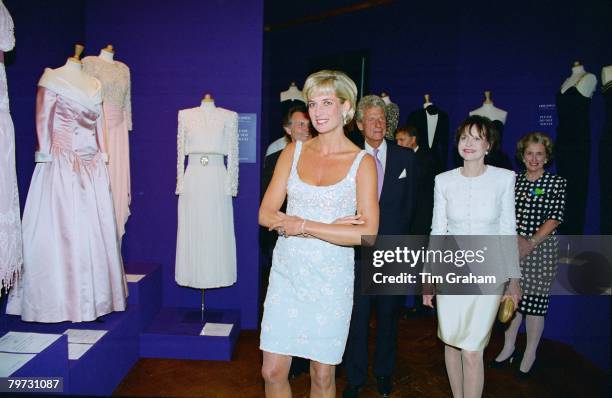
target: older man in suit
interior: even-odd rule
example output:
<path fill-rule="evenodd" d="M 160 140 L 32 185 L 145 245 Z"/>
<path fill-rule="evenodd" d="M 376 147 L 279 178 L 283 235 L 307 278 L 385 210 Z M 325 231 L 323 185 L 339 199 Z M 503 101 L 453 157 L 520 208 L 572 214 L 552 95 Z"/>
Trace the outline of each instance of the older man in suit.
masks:
<path fill-rule="evenodd" d="M 364 149 L 374 157 L 377 167 L 380 212 L 379 235 L 409 235 L 415 204 L 417 169 L 415 156 L 412 150 L 398 146 L 393 142 L 384 138 L 386 130 L 385 103 L 379 96 L 370 95 L 362 98 L 357 107 L 356 116 L 357 125 L 364 138 Z M 373 368 L 377 382 L 378 392 L 385 397 L 390 395 L 392 388 L 392 376 L 395 366 L 397 343 L 397 325 L 403 296 L 385 295 L 372 296 L 361 294 L 361 275 L 359 263 L 355 265 L 355 281 L 354 304 L 347 346 L 345 351 L 344 364 L 347 374 L 348 384 L 343 394 L 344 398 L 357 397 L 367 379 L 368 359 L 368 331 L 371 305 L 375 302 L 377 319 L 376 326 L 376 348 Z"/>

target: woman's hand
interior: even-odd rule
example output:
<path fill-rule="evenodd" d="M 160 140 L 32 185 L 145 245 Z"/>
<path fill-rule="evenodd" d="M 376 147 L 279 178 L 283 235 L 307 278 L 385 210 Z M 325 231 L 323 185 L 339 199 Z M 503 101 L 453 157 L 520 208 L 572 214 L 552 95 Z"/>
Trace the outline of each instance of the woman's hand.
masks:
<path fill-rule="evenodd" d="M 529 240 L 526 239 L 522 236 L 518 236 L 519 254 L 519 258 L 522 259 L 530 254 L 535 248 L 535 247 L 534 243 Z"/>
<path fill-rule="evenodd" d="M 332 224 L 354 225 L 360 225 L 365 223 L 365 221 L 361 219 L 361 214 L 356 214 L 358 215 L 352 215 L 339 218 L 333 221 Z"/>
<path fill-rule="evenodd" d="M 434 308 L 433 301 L 433 299 L 435 295 L 435 288 L 433 284 L 428 283 L 424 283 L 422 286 L 423 294 L 423 305 L 432 308 Z"/>
<path fill-rule="evenodd" d="M 276 211 L 276 215 L 279 219 L 273 223 L 269 228 L 269 231 L 276 230 L 279 235 L 286 237 L 291 236 L 302 235 L 304 231 L 304 226 L 305 220 L 299 217 L 295 216 L 290 216 L 280 211 Z"/>
<path fill-rule="evenodd" d="M 501 301 L 507 298 L 512 299 L 515 309 L 518 308 L 518 304 L 522 294 L 520 287 L 519 279 L 513 278 L 515 279 L 510 279 L 510 281 L 503 296 L 502 295 Z"/>

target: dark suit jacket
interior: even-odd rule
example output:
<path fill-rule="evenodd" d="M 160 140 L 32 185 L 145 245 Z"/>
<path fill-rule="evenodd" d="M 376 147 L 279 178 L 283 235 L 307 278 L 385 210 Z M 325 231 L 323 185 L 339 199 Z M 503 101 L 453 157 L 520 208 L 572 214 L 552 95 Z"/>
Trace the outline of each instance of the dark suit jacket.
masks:
<path fill-rule="evenodd" d="M 436 167 L 432 153 L 429 151 L 422 151 L 420 147 L 415 154 L 418 166 L 417 192 L 416 196 L 418 212 L 416 211 L 411 227 L 411 235 L 430 235 L 431 227 L 433 208 L 433 195 L 435 176 L 435 167 Z"/>
<path fill-rule="evenodd" d="M 438 113 L 438 119 L 434 136 L 434 140 L 430 149 L 428 142 L 428 137 L 426 109 L 420 109 L 413 112 L 408 116 L 407 123 L 417 128 L 417 139 L 419 147 L 427 151 L 431 151 L 433 155 L 436 167 L 435 174 L 437 174 L 448 170 L 449 133 L 449 118 L 447 113 L 441 110 L 437 109 Z"/>
<path fill-rule="evenodd" d="M 415 153 L 410 149 L 401 147 L 389 140 L 386 140 L 387 148 L 385 171 L 381 195 L 379 202 L 380 210 L 379 235 L 396 235 L 409 234 L 411 225 L 416 207 L 417 169 L 417 163 Z M 402 174 L 406 174 L 404 178 L 399 178 Z"/>

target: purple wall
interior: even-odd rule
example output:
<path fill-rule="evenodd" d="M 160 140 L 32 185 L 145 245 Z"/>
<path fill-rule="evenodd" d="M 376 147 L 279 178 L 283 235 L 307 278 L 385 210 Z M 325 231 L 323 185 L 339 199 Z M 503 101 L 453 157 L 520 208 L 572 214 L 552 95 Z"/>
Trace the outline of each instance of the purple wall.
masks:
<path fill-rule="evenodd" d="M 123 242 L 124 261 L 148 261 L 161 263 L 163 267 L 163 305 L 169 306 L 199 307 L 201 298 L 200 290 L 178 287 L 174 281 L 174 271 L 177 219 L 177 199 L 175 195 L 177 114 L 180 109 L 198 106 L 204 93 L 211 93 L 219 106 L 239 112 L 261 113 L 261 97 L 263 10 L 263 1 L 183 1 L 171 4 L 164 1 L 133 2 L 119 1 L 66 1 L 52 5 L 45 1 L 29 2 L 10 1 L 5 2 L 15 18 L 17 41 L 17 61 L 9 67 L 9 82 L 14 120 L 17 132 L 18 172 L 23 207 L 34 165 L 33 156 L 35 141 L 34 118 L 34 99 L 37 80 L 45 67 L 60 67 L 71 54 L 73 43 L 80 41 L 86 45 L 85 55 L 97 55 L 100 49 L 110 43 L 115 46 L 117 59 L 126 63 L 131 69 L 132 78 L 133 130 L 130 134 L 132 178 L 132 212 Z M 234 200 L 234 211 L 238 258 L 238 282 L 233 287 L 207 291 L 205 304 L 212 308 L 241 309 L 242 327 L 257 328 L 257 297 L 258 271 L 257 216 L 259 192 L 259 164 L 240 164 L 239 196 Z"/>

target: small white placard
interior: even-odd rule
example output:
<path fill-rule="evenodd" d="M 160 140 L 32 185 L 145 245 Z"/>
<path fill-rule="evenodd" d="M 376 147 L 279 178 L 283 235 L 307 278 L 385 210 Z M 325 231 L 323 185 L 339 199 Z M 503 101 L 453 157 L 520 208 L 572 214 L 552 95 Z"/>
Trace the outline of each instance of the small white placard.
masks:
<path fill-rule="evenodd" d="M 93 344 L 72 343 L 68 343 L 68 354 L 69 360 L 77 360 L 81 358 L 92 346 L 93 348 Z"/>
<path fill-rule="evenodd" d="M 126 274 L 126 279 L 128 283 L 136 283 L 138 282 L 146 276 L 147 275 L 141 274 Z"/>
<path fill-rule="evenodd" d="M 207 336 L 215 336 L 224 337 L 229 336 L 234 324 L 218 323 L 213 323 L 207 322 L 203 328 L 200 335 Z"/>
<path fill-rule="evenodd" d="M 18 332 L 10 331 L 0 338 L 0 352 L 25 353 L 39 353 L 45 349 L 59 338 L 62 335 L 56 334 L 47 334 L 23 332 Z"/>
<path fill-rule="evenodd" d="M 35 354 L 8 353 L 7 353 L 0 353 L 0 377 L 8 377 L 10 376 L 24 365 L 30 360 L 35 357 Z"/>
<path fill-rule="evenodd" d="M 108 332 L 105 330 L 98 330 L 76 329 L 68 329 L 64 332 L 68 337 L 68 343 L 90 344 L 94 344 Z"/>

